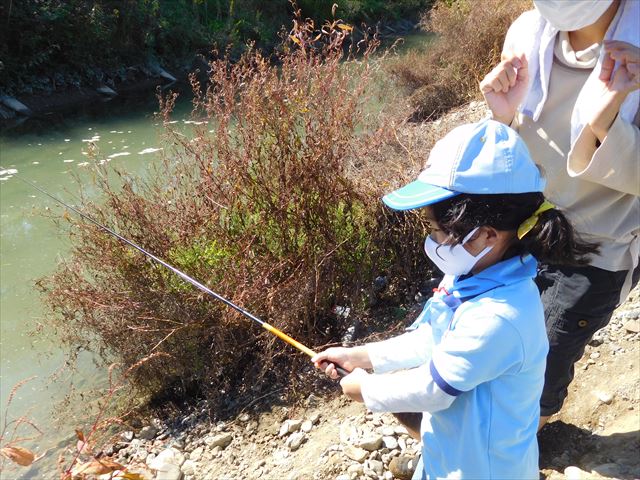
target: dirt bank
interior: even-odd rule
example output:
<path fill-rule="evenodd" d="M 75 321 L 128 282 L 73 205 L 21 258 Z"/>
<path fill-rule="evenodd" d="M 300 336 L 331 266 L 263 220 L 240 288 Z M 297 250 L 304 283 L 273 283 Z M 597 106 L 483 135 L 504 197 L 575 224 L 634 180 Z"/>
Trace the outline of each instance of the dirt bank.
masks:
<path fill-rule="evenodd" d="M 301 405 L 293 407 L 277 406 L 262 414 L 243 412 L 230 422 L 213 424 L 197 418 L 206 414 L 203 409 L 181 419 L 179 431 L 173 431 L 160 422 L 137 433 L 134 439 L 122 442 L 116 458 L 124 464 L 135 465 L 150 478 L 197 479 L 292 479 L 389 480 L 402 477 L 394 457 L 414 457 L 421 448 L 390 415 L 373 414 L 364 407 L 339 395 L 337 387 L 334 392 L 311 396 Z M 596 336 L 580 361 L 565 409 L 539 434 L 541 478 L 551 479 L 604 478 L 634 479 L 640 477 L 640 431 L 640 355 L 639 342 L 640 290 L 637 289 L 615 314 L 610 324 Z M 157 477 L 153 477 L 154 470 L 162 472 Z"/>

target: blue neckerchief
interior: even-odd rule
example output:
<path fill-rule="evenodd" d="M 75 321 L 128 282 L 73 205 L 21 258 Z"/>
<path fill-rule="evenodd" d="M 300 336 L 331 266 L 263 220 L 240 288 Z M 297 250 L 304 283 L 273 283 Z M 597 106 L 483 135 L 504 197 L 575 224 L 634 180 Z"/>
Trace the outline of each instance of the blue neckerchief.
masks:
<path fill-rule="evenodd" d="M 443 335 L 451 326 L 454 314 L 457 309 L 463 302 L 476 297 L 496 288 L 514 283 L 527 278 L 534 278 L 536 274 L 537 262 L 530 254 L 523 258 L 516 256 L 493 265 L 475 275 L 455 276 L 446 275 L 436 290 L 435 288 L 433 297 L 427 301 L 423 310 L 416 320 L 407 330 L 413 330 L 425 323 L 429 323 L 432 329 L 434 342 L 439 343 Z"/>

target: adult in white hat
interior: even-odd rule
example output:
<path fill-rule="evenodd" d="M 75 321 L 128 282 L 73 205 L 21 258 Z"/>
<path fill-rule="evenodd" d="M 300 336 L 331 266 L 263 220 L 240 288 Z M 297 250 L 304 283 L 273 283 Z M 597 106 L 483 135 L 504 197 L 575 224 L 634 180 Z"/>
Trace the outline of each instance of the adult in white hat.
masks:
<path fill-rule="evenodd" d="M 540 426 L 561 409 L 574 373 L 574 363 L 582 356 L 585 346 L 596 331 L 608 323 L 616 306 L 621 303 L 638 280 L 640 243 L 640 111 L 640 0 L 534 0 L 535 9 L 521 14 L 508 31 L 500 64 L 485 77 L 480 86 L 494 118 L 516 129 L 529 147 L 533 160 L 544 168 L 547 179 L 545 196 L 565 211 L 582 238 L 602 244 L 600 254 L 592 256 L 588 266 L 564 267 L 551 263 L 541 264 L 537 281 L 543 300 L 550 346 L 544 389 L 541 400 Z"/>

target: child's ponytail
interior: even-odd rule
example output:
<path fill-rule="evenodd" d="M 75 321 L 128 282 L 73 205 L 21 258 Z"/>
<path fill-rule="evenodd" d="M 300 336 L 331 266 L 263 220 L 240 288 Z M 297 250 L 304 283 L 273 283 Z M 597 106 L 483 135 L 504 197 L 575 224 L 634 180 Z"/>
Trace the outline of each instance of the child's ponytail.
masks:
<path fill-rule="evenodd" d="M 573 227 L 562 211 L 556 208 L 552 208 L 541 213 L 534 226 L 519 240 L 524 250 L 532 254 L 538 261 L 549 264 L 570 265 L 585 265 L 589 263 L 589 256 L 599 252 L 599 244 L 587 242 L 579 238 Z"/>

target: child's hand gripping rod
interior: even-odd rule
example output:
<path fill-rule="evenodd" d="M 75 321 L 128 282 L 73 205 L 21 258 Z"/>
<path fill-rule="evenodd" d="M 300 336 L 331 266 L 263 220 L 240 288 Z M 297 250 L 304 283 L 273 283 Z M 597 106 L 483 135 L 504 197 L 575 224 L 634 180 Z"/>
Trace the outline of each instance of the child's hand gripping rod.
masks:
<path fill-rule="evenodd" d="M 175 273 L 185 281 L 191 284 L 200 290 L 222 302 L 234 309 L 246 317 L 254 321 L 268 331 L 311 357 L 316 356 L 315 352 L 286 334 L 225 298 L 210 289 L 196 280 L 152 254 L 136 244 L 95 220 L 91 217 L 81 211 L 57 198 L 32 182 L 15 175 L 15 177 L 26 183 L 52 199 L 108 233 L 114 236 L 123 242 L 139 251 L 149 258 L 160 264 Z M 341 376 L 346 376 L 349 372 L 341 368 L 336 366 L 336 369 Z"/>
<path fill-rule="evenodd" d="M 265 322 L 254 318 L 256 321 L 261 322 L 261 326 L 270 332 L 277 336 L 283 340 L 313 358 L 317 353 L 307 347 L 276 328 Z M 349 372 L 342 368 L 334 364 L 336 370 L 340 376 L 345 376 L 349 374 Z"/>

